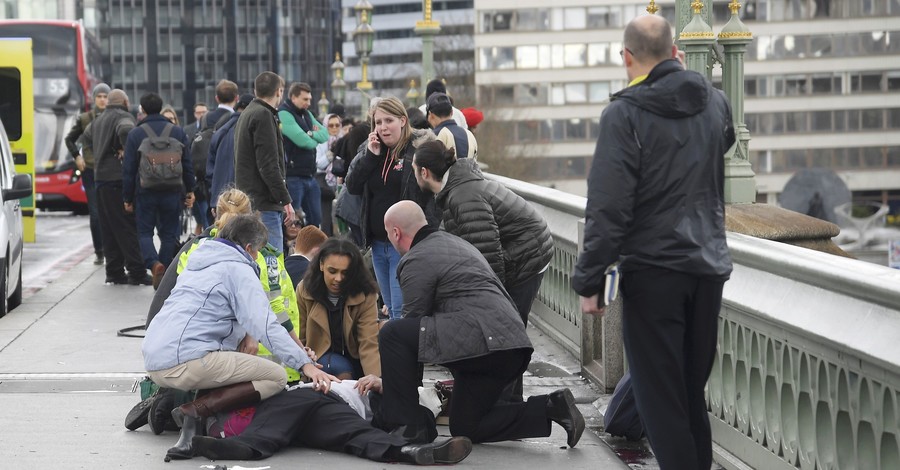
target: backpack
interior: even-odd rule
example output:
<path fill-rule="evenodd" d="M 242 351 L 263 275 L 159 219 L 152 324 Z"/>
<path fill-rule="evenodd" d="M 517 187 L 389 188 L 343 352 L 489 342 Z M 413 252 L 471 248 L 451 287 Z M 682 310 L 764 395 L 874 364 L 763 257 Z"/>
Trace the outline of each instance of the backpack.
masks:
<path fill-rule="evenodd" d="M 611 435 L 624 437 L 629 440 L 634 441 L 640 440 L 644 434 L 644 429 L 637 408 L 631 382 L 630 372 L 626 372 L 617 384 L 604 416 L 604 430 Z"/>
<path fill-rule="evenodd" d="M 183 171 L 182 166 L 182 155 L 184 147 L 181 141 L 170 136 L 174 124 L 167 124 L 162 133 L 158 136 L 149 125 L 145 123 L 140 126 L 148 135 L 141 143 L 138 149 L 138 153 L 140 157 L 139 170 L 140 184 L 142 188 L 156 190 L 177 189 L 181 188 Z"/>
<path fill-rule="evenodd" d="M 203 116 L 200 121 L 200 130 L 196 135 L 191 143 L 190 149 L 194 173 L 198 183 L 205 185 L 206 168 L 209 150 L 214 133 L 219 123 L 225 121 L 229 118 L 230 113 L 221 116 L 219 122 L 208 123 L 208 114 Z"/>

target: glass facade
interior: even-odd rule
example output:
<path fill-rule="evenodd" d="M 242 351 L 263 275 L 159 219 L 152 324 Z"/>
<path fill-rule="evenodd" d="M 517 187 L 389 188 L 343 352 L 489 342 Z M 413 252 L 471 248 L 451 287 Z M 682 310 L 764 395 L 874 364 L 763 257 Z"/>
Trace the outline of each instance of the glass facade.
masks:
<path fill-rule="evenodd" d="M 321 91 L 328 91 L 332 76 L 330 66 L 340 45 L 340 8 L 334 1 L 322 0 L 95 0 L 101 16 L 98 30 L 105 59 L 111 67 L 110 85 L 124 89 L 134 101 L 146 91 L 159 92 L 167 103 L 176 108 L 184 122 L 193 121 L 192 108 L 197 101 L 214 105 L 214 87 L 219 80 L 226 78 L 236 82 L 243 92 L 252 92 L 254 78 L 262 71 L 269 70 L 280 74 L 288 81 L 304 81 L 310 83 L 317 97 Z"/>

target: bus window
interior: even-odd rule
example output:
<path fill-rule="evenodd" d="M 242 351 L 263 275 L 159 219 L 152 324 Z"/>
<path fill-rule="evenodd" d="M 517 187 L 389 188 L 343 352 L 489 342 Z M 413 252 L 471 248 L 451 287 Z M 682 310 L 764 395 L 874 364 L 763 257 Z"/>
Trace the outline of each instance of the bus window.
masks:
<path fill-rule="evenodd" d="M 22 135 L 21 84 L 21 77 L 20 72 L 17 68 L 0 67 L 0 117 L 7 132 L 9 139 L 14 140 L 18 140 Z"/>

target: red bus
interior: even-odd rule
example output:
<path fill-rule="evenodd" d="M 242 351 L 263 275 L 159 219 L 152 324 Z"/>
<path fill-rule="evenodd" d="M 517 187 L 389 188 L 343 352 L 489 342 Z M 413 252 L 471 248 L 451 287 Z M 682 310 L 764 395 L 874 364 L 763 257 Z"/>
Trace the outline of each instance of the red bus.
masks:
<path fill-rule="evenodd" d="M 0 20 L 0 37 L 27 37 L 32 39 L 33 49 L 34 84 L 35 185 L 36 189 L 35 200 L 37 207 L 47 209 L 65 209 L 83 213 L 87 212 L 86 197 L 82 186 L 80 173 L 66 147 L 64 139 L 79 113 L 89 109 L 93 104 L 91 93 L 94 86 L 100 82 L 102 60 L 98 41 L 87 32 L 81 22 L 60 20 Z"/>

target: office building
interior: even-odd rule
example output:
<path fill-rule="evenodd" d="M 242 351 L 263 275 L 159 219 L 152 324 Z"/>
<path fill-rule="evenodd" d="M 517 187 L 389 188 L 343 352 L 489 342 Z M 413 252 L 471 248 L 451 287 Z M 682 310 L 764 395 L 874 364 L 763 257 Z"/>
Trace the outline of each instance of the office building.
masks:
<path fill-rule="evenodd" d="M 861 1 L 853 0 L 746 0 L 739 14 L 754 36 L 746 54 L 745 113 L 751 135 L 750 152 L 761 201 L 774 202 L 793 172 L 808 167 L 832 167 L 847 183 L 857 200 L 873 200 L 892 204 L 894 214 L 900 206 L 900 0 Z M 565 0 L 549 4 L 536 0 L 476 0 L 476 77 L 479 105 L 509 126 L 509 154 L 526 162 L 524 178 L 583 195 L 599 126 L 599 117 L 610 94 L 627 85 L 620 55 L 623 27 L 637 15 L 646 14 L 647 0 Z M 731 16 L 725 1 L 713 4 L 713 30 L 717 33 Z M 657 1 L 661 14 L 675 24 L 675 1 Z M 722 72 L 717 66 L 713 79 Z"/>

